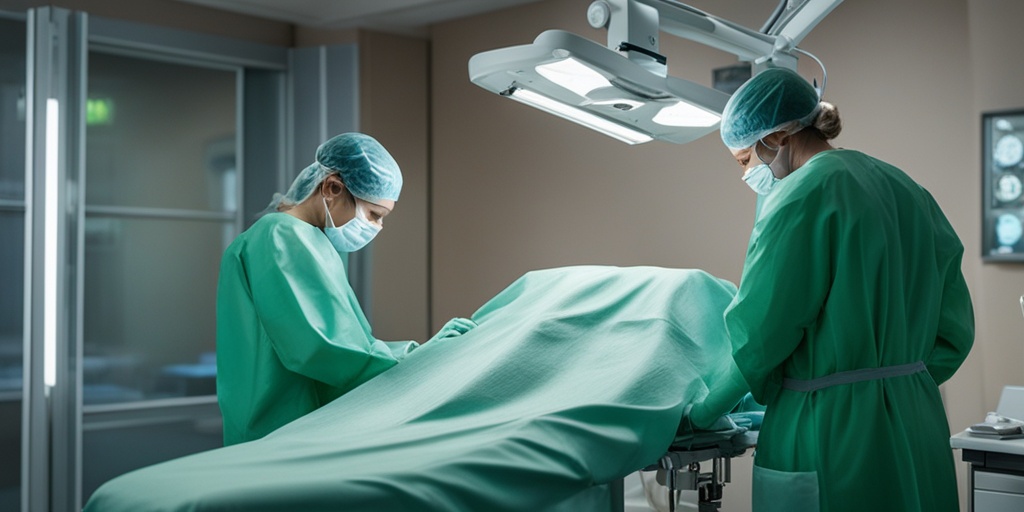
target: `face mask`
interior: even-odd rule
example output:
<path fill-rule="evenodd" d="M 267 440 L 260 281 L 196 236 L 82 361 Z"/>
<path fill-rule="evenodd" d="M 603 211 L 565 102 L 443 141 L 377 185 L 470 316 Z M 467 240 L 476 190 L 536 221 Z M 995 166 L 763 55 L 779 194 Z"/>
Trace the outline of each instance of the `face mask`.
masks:
<path fill-rule="evenodd" d="M 742 177 L 743 180 L 757 195 L 762 196 L 769 194 L 774 187 L 780 180 L 774 176 L 769 165 L 762 163 L 748 170 Z"/>
<path fill-rule="evenodd" d="M 339 227 L 335 227 L 325 197 L 324 199 L 326 214 L 326 224 L 324 231 L 334 248 L 340 253 L 348 253 L 357 251 L 369 243 L 380 231 L 381 227 L 368 222 L 363 208 L 356 202 L 356 213 L 352 220 Z"/>
<path fill-rule="evenodd" d="M 762 141 L 758 142 L 766 147 L 766 148 L 776 150 L 776 155 L 770 164 L 762 159 L 755 145 L 754 153 L 762 163 L 750 169 L 744 174 L 742 178 L 752 190 L 760 196 L 768 195 L 771 191 L 781 179 L 776 177 L 778 174 L 784 176 L 788 174 L 783 167 L 783 163 L 788 161 L 788 145 L 778 148 L 771 148 Z M 784 149 L 787 154 L 783 155 Z"/>
<path fill-rule="evenodd" d="M 773 176 L 780 176 L 785 177 L 792 173 L 790 155 L 790 150 L 793 144 L 788 144 L 776 149 L 776 156 L 768 166 L 772 170 Z"/>

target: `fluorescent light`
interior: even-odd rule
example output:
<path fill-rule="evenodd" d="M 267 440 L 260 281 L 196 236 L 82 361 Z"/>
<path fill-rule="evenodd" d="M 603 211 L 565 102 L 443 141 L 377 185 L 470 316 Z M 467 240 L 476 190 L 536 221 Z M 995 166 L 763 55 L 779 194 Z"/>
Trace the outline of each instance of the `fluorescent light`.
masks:
<path fill-rule="evenodd" d="M 711 127 L 720 121 L 720 116 L 680 100 L 673 105 L 661 109 L 652 119 L 652 121 L 664 126 L 693 127 Z"/>
<path fill-rule="evenodd" d="M 532 91 L 520 88 L 512 88 L 510 95 L 513 99 L 603 133 L 629 144 L 637 144 L 652 141 L 652 137 L 600 117 L 575 107 L 564 104 Z"/>
<path fill-rule="evenodd" d="M 59 121 L 59 102 L 53 98 L 47 100 L 45 151 L 44 248 L 44 324 L 43 328 L 44 348 L 44 384 L 48 387 L 56 387 L 57 306 L 58 240 L 58 216 L 59 212 L 58 191 Z"/>
<path fill-rule="evenodd" d="M 597 71 L 571 57 L 562 60 L 536 66 L 537 73 L 552 82 L 581 96 L 586 97 L 593 90 L 612 86 L 611 82 Z"/>
<path fill-rule="evenodd" d="M 614 50 L 566 31 L 550 30 L 539 35 L 532 44 L 498 49 L 476 54 L 469 60 L 469 75 L 472 82 L 491 92 L 514 99 L 633 144 L 656 139 L 681 144 L 695 140 L 717 130 L 717 124 L 706 118 L 699 122 L 685 121 L 671 109 L 658 118 L 666 124 L 654 122 L 653 117 L 666 107 L 681 101 L 712 113 L 722 112 L 729 98 L 728 94 L 693 82 L 653 72 Z M 545 99 L 531 101 L 530 95 L 512 94 L 524 88 Z M 610 135 L 628 130 L 629 135 Z"/>

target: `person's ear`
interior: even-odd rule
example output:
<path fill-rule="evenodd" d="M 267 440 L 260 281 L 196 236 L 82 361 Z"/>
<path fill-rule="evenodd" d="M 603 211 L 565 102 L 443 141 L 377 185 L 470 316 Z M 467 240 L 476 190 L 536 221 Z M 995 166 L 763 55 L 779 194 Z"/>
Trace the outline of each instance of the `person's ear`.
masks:
<path fill-rule="evenodd" d="M 780 131 L 776 131 L 763 138 L 763 141 L 771 147 L 779 148 L 789 143 L 790 136 L 784 132 Z"/>
<path fill-rule="evenodd" d="M 345 188 L 344 184 L 337 175 L 330 175 L 321 183 L 321 191 L 324 197 L 329 200 L 333 200 L 343 195 Z"/>

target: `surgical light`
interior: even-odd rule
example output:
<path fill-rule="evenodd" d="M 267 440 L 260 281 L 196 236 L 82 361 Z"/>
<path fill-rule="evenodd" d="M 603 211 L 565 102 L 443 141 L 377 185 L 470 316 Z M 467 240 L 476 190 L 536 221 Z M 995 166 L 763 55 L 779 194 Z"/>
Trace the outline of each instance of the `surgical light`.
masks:
<path fill-rule="evenodd" d="M 560 29 L 542 32 L 531 44 L 491 50 L 473 55 L 468 62 L 470 80 L 482 88 L 594 129 L 631 144 L 636 144 L 656 139 L 680 144 L 690 142 L 717 130 L 721 113 L 729 97 L 727 93 L 669 75 L 666 57 L 659 53 L 660 32 L 664 32 L 734 54 L 742 61 L 752 62 L 755 73 L 771 67 L 796 69 L 797 53 L 806 53 L 795 46 L 842 0 L 782 0 L 778 12 L 760 32 L 724 20 L 674 0 L 596 0 L 587 11 L 588 20 L 594 28 L 608 28 L 607 47 Z"/>
<path fill-rule="evenodd" d="M 653 122 L 667 126 L 690 126 L 709 127 L 716 126 L 720 121 L 720 116 L 695 107 L 687 103 L 680 101 L 675 104 L 663 108 L 652 118 Z"/>
<path fill-rule="evenodd" d="M 684 80 L 651 72 L 643 65 L 582 37 L 561 30 L 550 30 L 538 35 L 533 44 L 495 50 L 475 55 L 469 61 L 472 82 L 488 90 L 521 101 L 522 97 L 512 91 L 529 91 L 525 103 L 633 144 L 659 139 L 679 143 L 692 141 L 716 129 L 718 115 L 729 98 L 725 93 Z M 656 123 L 653 118 L 665 108 L 677 106 L 682 101 L 705 116 L 688 118 L 667 112 Z M 715 120 L 709 125 L 706 116 L 713 116 Z M 546 100 L 536 100 L 539 95 Z"/>
<path fill-rule="evenodd" d="M 593 69 L 570 57 L 565 59 L 537 66 L 536 70 L 542 77 L 583 97 L 587 97 L 589 93 L 597 89 L 613 86 L 609 80 Z"/>
<path fill-rule="evenodd" d="M 513 87 L 504 94 L 518 101 L 563 118 L 591 128 L 629 144 L 637 144 L 652 141 L 651 137 L 640 132 L 607 120 L 583 110 L 558 102 L 540 94 L 526 89 Z"/>

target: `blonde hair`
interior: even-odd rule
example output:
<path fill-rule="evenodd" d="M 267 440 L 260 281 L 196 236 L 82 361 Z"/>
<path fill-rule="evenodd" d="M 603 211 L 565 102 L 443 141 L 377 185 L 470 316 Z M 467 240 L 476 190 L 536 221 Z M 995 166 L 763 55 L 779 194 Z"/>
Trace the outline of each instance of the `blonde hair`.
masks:
<path fill-rule="evenodd" d="M 842 127 L 840 116 L 837 107 L 830 103 L 821 100 L 819 107 L 820 111 L 811 126 L 819 132 L 823 136 L 825 140 L 831 140 L 835 138 L 840 134 Z"/>

